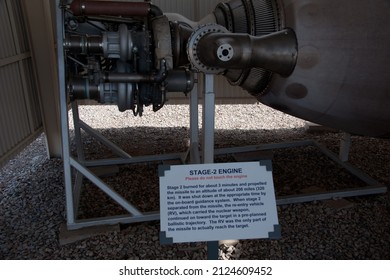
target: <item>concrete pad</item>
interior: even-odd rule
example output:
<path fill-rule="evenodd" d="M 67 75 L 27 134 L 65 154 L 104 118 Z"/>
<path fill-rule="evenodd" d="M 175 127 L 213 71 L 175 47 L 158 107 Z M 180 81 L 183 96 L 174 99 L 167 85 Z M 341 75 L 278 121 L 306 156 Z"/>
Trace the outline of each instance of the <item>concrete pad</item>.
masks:
<path fill-rule="evenodd" d="M 114 225 L 98 226 L 85 228 L 74 230 L 68 230 L 66 224 L 64 223 L 60 225 L 59 238 L 59 242 L 61 246 L 73 243 L 82 240 L 99 235 L 111 232 L 119 232 L 120 230 L 120 225 L 118 224 Z"/>

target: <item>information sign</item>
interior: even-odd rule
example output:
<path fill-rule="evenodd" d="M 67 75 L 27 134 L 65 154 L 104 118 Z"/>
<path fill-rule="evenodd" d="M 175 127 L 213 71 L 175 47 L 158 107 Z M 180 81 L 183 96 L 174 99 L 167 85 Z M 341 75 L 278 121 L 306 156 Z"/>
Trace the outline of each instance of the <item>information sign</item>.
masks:
<path fill-rule="evenodd" d="M 160 178 L 160 218 L 161 224 L 160 243 L 165 244 L 185 242 L 208 241 L 235 239 L 279 238 L 280 232 L 278 221 L 272 173 L 272 161 L 259 161 L 261 162 L 227 163 L 188 165 L 160 166 L 159 172 Z"/>

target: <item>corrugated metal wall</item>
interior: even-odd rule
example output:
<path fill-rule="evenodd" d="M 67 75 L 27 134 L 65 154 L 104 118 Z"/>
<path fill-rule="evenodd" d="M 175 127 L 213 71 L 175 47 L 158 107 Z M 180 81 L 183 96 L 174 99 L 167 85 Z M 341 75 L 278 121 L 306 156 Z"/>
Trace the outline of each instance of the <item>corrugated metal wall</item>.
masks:
<path fill-rule="evenodd" d="M 22 12 L 20 0 L 0 0 L 0 108 L 0 166 L 2 166 L 7 160 L 33 140 L 42 130 L 42 122 L 38 97 L 36 81 L 32 67 L 32 61 L 24 19 Z"/>

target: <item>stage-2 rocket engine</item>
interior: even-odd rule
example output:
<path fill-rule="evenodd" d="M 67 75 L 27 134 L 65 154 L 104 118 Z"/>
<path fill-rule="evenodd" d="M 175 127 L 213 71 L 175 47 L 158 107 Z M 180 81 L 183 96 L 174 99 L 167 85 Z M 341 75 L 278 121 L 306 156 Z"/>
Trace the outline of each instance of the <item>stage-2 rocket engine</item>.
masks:
<path fill-rule="evenodd" d="M 133 110 L 135 115 L 142 115 L 143 107 L 152 105 L 155 111 L 163 107 L 168 92 L 190 92 L 194 83 L 193 72 L 200 72 L 224 75 L 231 84 L 242 87 L 261 102 L 276 109 L 307 120 L 353 133 L 379 137 L 390 137 L 390 91 L 388 86 L 390 79 L 390 32 L 389 1 L 379 0 L 374 3 L 361 0 L 350 1 L 346 0 L 234 0 L 220 3 L 211 14 L 198 22 L 193 22 L 177 14 L 165 14 L 157 7 L 148 2 L 127 2 L 74 0 L 63 4 L 65 15 L 64 45 L 66 52 L 65 59 L 68 94 L 72 99 L 94 99 L 102 103 L 117 103 L 120 111 Z"/>

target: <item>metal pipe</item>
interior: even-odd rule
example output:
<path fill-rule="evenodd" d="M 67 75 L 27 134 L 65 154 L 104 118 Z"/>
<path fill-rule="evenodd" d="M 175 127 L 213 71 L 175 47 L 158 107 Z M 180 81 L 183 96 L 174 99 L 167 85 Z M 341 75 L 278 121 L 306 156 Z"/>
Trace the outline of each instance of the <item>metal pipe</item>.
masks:
<path fill-rule="evenodd" d="M 166 85 L 166 90 L 169 92 L 180 92 L 187 93 L 191 91 L 194 87 L 195 80 L 194 77 L 194 73 L 191 72 L 187 69 L 181 69 L 179 70 L 174 70 L 169 72 L 166 81 L 165 79 Z"/>
<path fill-rule="evenodd" d="M 188 70 L 185 69 L 181 70 L 175 70 L 168 73 L 164 80 L 162 74 L 154 75 L 143 74 L 131 73 L 106 73 L 104 77 L 104 82 L 117 83 L 160 83 L 164 81 L 166 82 L 166 87 L 167 91 L 172 92 L 182 92 L 186 93 L 192 90 L 194 83 L 194 78 L 192 74 Z"/>
<path fill-rule="evenodd" d="M 125 2 L 103 1 L 91 1 L 79 0 L 75 0 L 70 4 L 70 9 L 75 16 L 96 16 L 100 15 L 121 16 L 137 16 L 144 17 L 148 16 L 152 8 L 150 3 L 142 2 Z M 153 8 L 153 13 L 157 13 L 159 11 L 155 8 Z"/>
<path fill-rule="evenodd" d="M 115 73 L 107 72 L 104 77 L 104 81 L 106 82 L 117 83 L 135 83 L 152 82 L 153 80 L 153 76 L 148 74 L 128 73 Z"/>
<path fill-rule="evenodd" d="M 89 36 L 71 35 L 67 35 L 64 40 L 64 41 L 63 45 L 65 49 L 69 50 L 73 53 L 86 54 L 90 53 L 97 54 L 103 54 L 102 41 L 102 36 L 94 35 L 96 36 Z"/>
<path fill-rule="evenodd" d="M 71 100 L 82 99 L 91 99 L 96 100 L 100 102 L 100 90 L 98 85 L 96 85 L 90 81 L 85 77 L 72 77 L 69 81 L 67 85 L 67 90 Z"/>
<path fill-rule="evenodd" d="M 162 10 L 157 6 L 152 4 L 150 6 L 150 14 L 155 17 L 162 16 L 163 14 Z"/>
<path fill-rule="evenodd" d="M 156 17 L 164 15 L 162 11 L 158 6 L 145 2 L 126 2 L 104 1 L 93 1 L 75 0 L 71 3 L 70 8 L 75 16 L 97 16 L 101 15 L 112 16 L 136 16 L 145 17 L 149 15 Z"/>
<path fill-rule="evenodd" d="M 167 77 L 166 63 L 164 59 L 163 58 L 160 62 L 160 67 L 158 72 L 154 74 L 149 74 L 127 73 L 110 73 L 112 72 L 105 73 L 104 78 L 105 82 L 122 83 L 144 83 L 142 82 L 151 83 L 160 83 L 164 81 Z"/>

